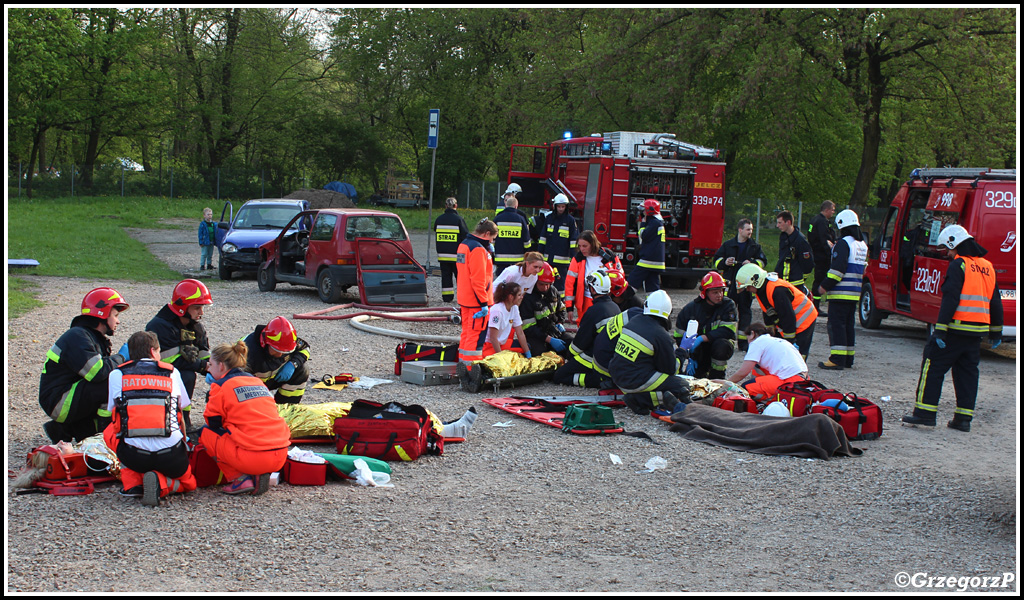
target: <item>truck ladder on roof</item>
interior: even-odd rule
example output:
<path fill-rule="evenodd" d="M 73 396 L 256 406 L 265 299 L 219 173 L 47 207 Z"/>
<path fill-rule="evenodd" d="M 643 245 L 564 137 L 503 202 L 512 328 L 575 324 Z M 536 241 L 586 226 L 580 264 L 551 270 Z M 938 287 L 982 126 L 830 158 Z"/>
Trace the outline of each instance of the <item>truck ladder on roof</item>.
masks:
<path fill-rule="evenodd" d="M 976 178 L 1005 179 L 1016 179 L 1016 169 L 965 168 L 920 168 L 913 171 L 910 176 L 910 179 L 961 178 L 969 179 Z"/>

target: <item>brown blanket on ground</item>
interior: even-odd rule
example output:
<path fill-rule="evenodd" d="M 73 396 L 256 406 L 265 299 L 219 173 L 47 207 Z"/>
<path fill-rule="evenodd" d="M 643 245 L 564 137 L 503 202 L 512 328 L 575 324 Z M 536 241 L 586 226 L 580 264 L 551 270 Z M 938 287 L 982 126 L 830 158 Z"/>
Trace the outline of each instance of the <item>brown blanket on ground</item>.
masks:
<path fill-rule="evenodd" d="M 695 403 L 691 403 L 686 409 L 673 415 L 671 431 L 679 432 L 687 439 L 747 452 L 772 455 L 785 455 L 809 458 L 829 459 L 834 456 L 854 456 L 862 454 L 862 450 L 850 446 L 846 434 L 838 423 L 823 414 L 815 414 L 794 418 L 784 418 L 745 413 L 737 413 Z"/>

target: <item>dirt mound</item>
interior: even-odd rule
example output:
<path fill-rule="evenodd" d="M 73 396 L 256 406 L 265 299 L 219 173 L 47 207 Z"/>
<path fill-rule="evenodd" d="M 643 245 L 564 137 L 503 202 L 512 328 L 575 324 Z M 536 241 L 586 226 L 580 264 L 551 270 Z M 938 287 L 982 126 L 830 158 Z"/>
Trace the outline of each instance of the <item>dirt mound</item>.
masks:
<path fill-rule="evenodd" d="M 309 201 L 311 209 L 318 210 L 326 208 L 353 208 L 356 206 L 349 197 L 345 194 L 324 189 L 317 189 L 304 188 L 295 191 L 284 197 L 288 199 L 297 199 Z"/>

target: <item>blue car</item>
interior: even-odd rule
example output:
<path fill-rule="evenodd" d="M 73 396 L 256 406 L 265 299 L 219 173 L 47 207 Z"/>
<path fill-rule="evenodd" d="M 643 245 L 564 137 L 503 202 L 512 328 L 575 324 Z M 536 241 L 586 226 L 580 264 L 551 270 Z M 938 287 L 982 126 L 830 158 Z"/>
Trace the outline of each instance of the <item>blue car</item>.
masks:
<path fill-rule="evenodd" d="M 219 277 L 223 280 L 230 280 L 235 272 L 243 272 L 256 273 L 259 263 L 259 246 L 275 238 L 294 216 L 303 211 L 309 209 L 309 201 L 285 199 L 261 199 L 248 201 L 232 216 L 229 211 L 233 208 L 230 203 L 225 203 L 220 220 L 217 225 L 216 240 L 219 251 Z"/>

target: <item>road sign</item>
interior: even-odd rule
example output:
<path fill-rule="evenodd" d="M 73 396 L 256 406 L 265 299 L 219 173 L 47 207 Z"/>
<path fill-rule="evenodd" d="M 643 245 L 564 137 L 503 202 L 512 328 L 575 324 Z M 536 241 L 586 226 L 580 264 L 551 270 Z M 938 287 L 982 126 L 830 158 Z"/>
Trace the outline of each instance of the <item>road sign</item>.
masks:
<path fill-rule="evenodd" d="M 430 109 L 429 112 L 428 139 L 428 148 L 437 149 L 438 143 L 439 109 Z"/>

